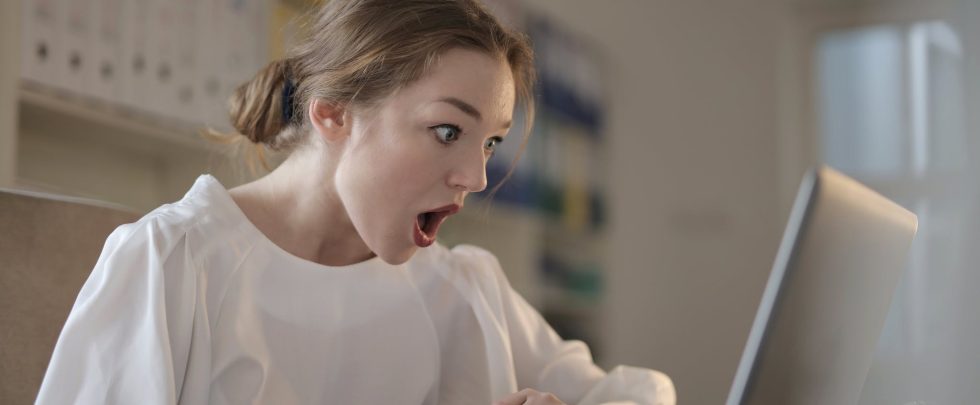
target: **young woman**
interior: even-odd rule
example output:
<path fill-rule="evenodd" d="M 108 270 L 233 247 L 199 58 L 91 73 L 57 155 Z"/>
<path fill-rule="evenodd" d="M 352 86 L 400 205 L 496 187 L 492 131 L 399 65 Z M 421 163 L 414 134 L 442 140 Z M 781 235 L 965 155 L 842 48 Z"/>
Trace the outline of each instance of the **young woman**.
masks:
<path fill-rule="evenodd" d="M 472 246 L 443 247 L 435 241 L 441 223 L 462 208 L 466 195 L 486 188 L 485 165 L 510 128 L 516 102 L 532 107 L 533 56 L 527 38 L 504 28 L 474 0 L 332 0 L 319 11 L 311 38 L 284 60 L 275 61 L 237 91 L 230 112 L 236 128 L 252 142 L 291 153 L 279 167 L 260 179 L 228 191 L 212 176 L 202 175 L 181 201 L 162 206 L 135 223 L 121 226 L 109 237 L 101 257 L 81 291 L 59 339 L 38 398 L 38 403 L 189 404 L 490 404 L 594 404 L 618 401 L 672 405 L 676 399 L 671 381 L 659 372 L 622 366 L 607 374 L 594 365 L 587 347 L 578 341 L 563 341 L 508 284 L 493 254 Z"/>

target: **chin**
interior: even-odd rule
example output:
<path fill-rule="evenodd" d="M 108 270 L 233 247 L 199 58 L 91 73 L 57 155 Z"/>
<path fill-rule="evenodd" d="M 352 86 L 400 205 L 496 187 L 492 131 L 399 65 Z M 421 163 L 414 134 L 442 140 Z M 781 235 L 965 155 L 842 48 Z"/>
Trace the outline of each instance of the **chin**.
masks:
<path fill-rule="evenodd" d="M 399 265 L 409 261 L 419 247 L 413 246 L 407 249 L 400 249 L 396 251 L 388 251 L 390 252 L 380 251 L 375 253 L 385 262 L 392 265 Z"/>

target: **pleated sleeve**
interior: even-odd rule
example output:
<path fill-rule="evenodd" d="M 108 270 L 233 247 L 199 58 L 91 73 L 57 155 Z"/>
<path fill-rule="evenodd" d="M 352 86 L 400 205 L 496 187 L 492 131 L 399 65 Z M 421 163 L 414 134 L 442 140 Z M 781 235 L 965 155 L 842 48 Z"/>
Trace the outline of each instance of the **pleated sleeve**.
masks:
<path fill-rule="evenodd" d="M 607 373 L 594 364 L 589 348 L 583 342 L 574 340 L 563 340 L 533 307 L 510 286 L 495 256 L 481 248 L 467 247 L 458 251 L 475 256 L 473 260 L 481 262 L 481 267 L 488 268 L 494 275 L 501 308 L 509 339 L 518 389 L 529 388 L 544 392 L 550 392 L 569 405 L 625 404 L 674 405 L 676 401 L 675 389 L 669 377 L 662 372 L 637 367 L 619 366 Z"/>
<path fill-rule="evenodd" d="M 186 233 L 178 226 L 168 225 L 162 216 L 151 214 L 138 222 L 121 226 L 108 237 L 97 263 L 81 289 L 58 339 L 37 398 L 36 404 L 174 404 L 178 402 L 188 358 L 194 304 L 195 266 L 187 248 Z"/>

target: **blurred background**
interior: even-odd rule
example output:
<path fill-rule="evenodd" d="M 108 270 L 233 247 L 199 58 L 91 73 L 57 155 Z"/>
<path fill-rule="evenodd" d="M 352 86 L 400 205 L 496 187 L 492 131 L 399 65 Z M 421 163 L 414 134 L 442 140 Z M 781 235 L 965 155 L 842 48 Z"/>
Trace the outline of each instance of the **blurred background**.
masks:
<path fill-rule="evenodd" d="M 725 399 L 802 173 L 816 163 L 829 163 L 895 200 L 919 215 L 920 229 L 861 397 L 865 404 L 964 404 L 980 398 L 980 287 L 977 161 L 980 121 L 980 0 L 676 0 L 599 2 L 582 0 L 488 0 L 487 5 L 509 24 L 528 33 L 534 41 L 540 70 L 537 122 L 526 155 L 490 205 L 472 204 L 441 233 L 444 244 L 474 243 L 497 253 L 514 287 L 536 306 L 564 337 L 587 340 L 601 365 L 626 364 L 660 369 L 673 377 L 682 404 L 718 404 Z M 241 152 L 210 144 L 199 136 L 202 128 L 229 129 L 224 101 L 234 88 L 303 35 L 305 0 L 3 0 L 0 9 L 0 186 L 95 198 L 145 211 L 180 198 L 200 173 L 214 173 L 228 188 L 255 177 L 244 168 Z M 517 142 L 509 142 L 488 169 L 492 184 L 508 170 Z"/>

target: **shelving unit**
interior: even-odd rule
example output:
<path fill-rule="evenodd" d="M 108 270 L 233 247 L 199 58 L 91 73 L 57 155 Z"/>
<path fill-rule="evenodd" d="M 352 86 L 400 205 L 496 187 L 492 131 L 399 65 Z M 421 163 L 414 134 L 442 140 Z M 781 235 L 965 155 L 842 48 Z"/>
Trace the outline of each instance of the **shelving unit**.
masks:
<path fill-rule="evenodd" d="M 601 53 L 584 39 L 550 20 L 524 9 L 519 3 L 506 0 L 487 0 L 489 7 L 504 14 L 511 25 L 529 34 L 534 44 L 539 77 L 535 93 L 537 97 L 535 127 L 521 161 L 495 198 L 494 204 L 501 214 L 491 216 L 487 222 L 476 226 L 455 220 L 446 224 L 448 229 L 461 228 L 459 240 L 485 240 L 484 247 L 497 254 L 514 287 L 535 306 L 563 338 L 584 340 L 599 358 L 603 325 L 600 310 L 603 301 L 605 272 L 602 267 L 606 246 L 605 215 L 605 149 Z M 495 186 L 510 169 L 510 163 L 517 154 L 516 141 L 507 141 L 497 150 L 498 154 L 488 165 L 488 179 L 491 187 Z M 515 132 L 509 135 L 509 139 L 519 139 L 524 117 L 519 109 L 515 113 Z"/>
<path fill-rule="evenodd" d="M 65 120 L 66 126 L 82 128 L 82 132 L 87 132 L 130 147 L 150 151 L 173 148 L 195 151 L 212 150 L 216 149 L 200 136 L 201 127 L 171 119 L 155 116 L 148 113 L 71 94 L 53 89 L 45 89 L 39 85 L 22 82 L 18 90 L 17 96 L 21 111 L 18 121 L 21 126 L 52 125 L 46 120 L 55 117 Z"/>
<path fill-rule="evenodd" d="M 220 122 L 221 108 L 208 108 L 207 117 L 187 108 L 182 109 L 190 119 L 176 118 L 177 109 L 163 111 L 156 99 L 166 96 L 159 90 L 173 91 L 181 82 L 200 84 L 207 72 L 201 71 L 199 76 L 189 76 L 190 64 L 185 71 L 183 81 L 171 80 L 172 88 L 162 89 L 155 76 L 146 78 L 155 84 L 139 91 L 145 98 L 131 99 L 120 86 L 109 93 L 93 93 L 93 89 L 78 80 L 65 82 L 63 75 L 50 83 L 33 74 L 22 74 L 22 47 L 27 42 L 21 24 L 27 3 L 17 0 L 0 5 L 4 21 L 0 50 L 5 56 L 0 62 L 0 172 L 0 185 L 98 199 L 122 204 L 140 211 L 147 211 L 163 203 L 179 199 L 200 173 L 212 173 L 227 186 L 234 186 L 250 178 L 243 165 L 231 159 L 237 151 L 212 143 L 202 136 L 207 127 L 202 122 Z M 110 59 L 117 62 L 114 86 L 129 85 L 121 70 L 137 69 L 123 57 L 140 53 L 126 53 L 117 37 L 100 38 L 98 44 L 90 44 L 90 50 L 104 52 L 114 39 L 118 55 Z M 161 22 L 164 17 L 187 24 L 186 18 L 217 12 L 191 1 L 158 10 Z M 236 7 L 251 7 L 247 13 L 237 9 L 224 11 L 227 22 L 246 15 L 256 27 L 264 27 L 264 4 L 255 0 Z M 119 18 L 141 16 L 145 20 L 147 11 L 128 4 L 133 10 Z M 230 80 L 252 73 L 240 70 L 224 74 Z M 79 10 L 65 8 L 52 13 L 60 18 L 71 18 L 65 14 Z M 133 28 L 133 33 L 146 37 L 146 27 Z M 87 61 L 94 65 L 100 52 L 94 52 Z M 206 90 L 202 87 L 197 98 L 204 103 Z M 56 37 L 30 37 L 55 43 Z M 52 63 L 63 60 L 52 55 L 47 58 Z M 162 42 L 156 45 L 174 47 L 175 43 Z M 221 83 L 225 92 L 234 83 Z M 213 128 L 226 133 L 230 126 Z M 255 57 L 237 62 L 241 66 Z M 193 52 L 207 52 L 183 46 Z"/>
<path fill-rule="evenodd" d="M 126 205 L 141 211 L 147 211 L 166 201 L 178 200 L 198 173 L 213 172 L 225 181 L 236 182 L 239 177 L 229 163 L 227 151 L 206 141 L 200 134 L 203 128 L 71 95 L 23 84 L 17 91 L 17 138 L 15 187 L 104 200 Z"/>

